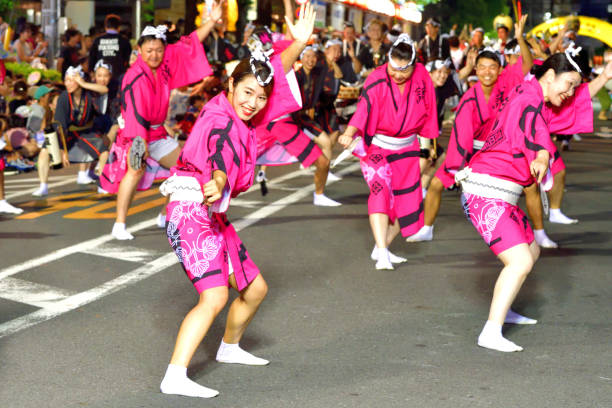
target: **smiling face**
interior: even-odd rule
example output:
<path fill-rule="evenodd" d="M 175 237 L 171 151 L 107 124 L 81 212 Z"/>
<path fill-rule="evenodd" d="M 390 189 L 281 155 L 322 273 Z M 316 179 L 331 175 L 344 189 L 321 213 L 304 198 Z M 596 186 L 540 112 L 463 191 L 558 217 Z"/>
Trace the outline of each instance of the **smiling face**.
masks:
<path fill-rule="evenodd" d="M 162 40 L 158 39 L 154 39 L 152 40 L 146 41 L 139 47 L 139 51 L 144 62 L 153 70 L 158 68 L 163 60 L 165 50 L 165 46 Z"/>
<path fill-rule="evenodd" d="M 483 87 L 492 87 L 496 82 L 502 70 L 502 68 L 498 62 L 488 58 L 480 58 L 477 63 L 475 70 L 479 81 Z"/>
<path fill-rule="evenodd" d="M 445 84 L 447 80 L 450 73 L 450 69 L 444 66 L 431 72 L 430 75 L 433 83 L 436 88 L 441 87 Z"/>
<path fill-rule="evenodd" d="M 75 80 L 73 76 L 66 76 L 64 80 L 64 84 L 67 92 L 71 94 L 75 92 L 75 91 L 81 87 L 78 84 Z"/>
<path fill-rule="evenodd" d="M 340 45 L 333 45 L 328 47 L 327 47 L 324 52 L 327 60 L 330 61 L 337 62 L 341 56 L 342 51 Z"/>
<path fill-rule="evenodd" d="M 306 70 L 311 71 L 315 66 L 317 61 L 316 52 L 313 50 L 308 49 L 310 50 L 305 51 L 303 55 L 301 60 L 304 67 Z"/>
<path fill-rule="evenodd" d="M 229 86 L 228 99 L 236 112 L 240 119 L 246 122 L 250 120 L 266 106 L 268 99 L 264 88 L 260 86 L 256 79 L 253 75 L 248 75 L 234 85 L 234 78 L 229 78 Z"/>
<path fill-rule="evenodd" d="M 581 84 L 581 75 L 577 72 L 574 71 L 570 72 L 564 72 L 556 75 L 552 69 L 550 69 L 545 74 L 543 79 L 547 89 L 543 89 L 545 100 L 553 105 L 558 107 L 562 105 L 565 101 L 573 96 L 577 87 Z"/>
<path fill-rule="evenodd" d="M 383 32 L 382 28 L 380 24 L 372 23 L 368 26 L 367 34 L 371 41 L 380 41 L 382 40 Z"/>
<path fill-rule="evenodd" d="M 391 64 L 388 64 L 387 72 L 394 82 L 399 86 L 405 84 L 411 77 L 414 71 L 414 66 L 411 66 L 404 70 L 400 70 L 392 67 Z M 402 59 L 393 59 L 398 65 L 403 66 L 407 65 L 411 61 Z"/>
<path fill-rule="evenodd" d="M 109 83 L 111 78 L 111 73 L 108 69 L 103 67 L 99 67 L 95 72 L 95 80 L 96 84 L 106 86 L 108 86 Z"/>

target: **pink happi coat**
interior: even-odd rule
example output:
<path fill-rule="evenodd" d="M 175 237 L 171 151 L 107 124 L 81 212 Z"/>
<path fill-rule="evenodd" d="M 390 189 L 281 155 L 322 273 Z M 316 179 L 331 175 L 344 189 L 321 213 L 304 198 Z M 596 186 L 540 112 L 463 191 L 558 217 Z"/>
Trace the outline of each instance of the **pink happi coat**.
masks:
<path fill-rule="evenodd" d="M 202 45 L 195 31 L 188 36 L 183 36 L 177 43 L 166 45 L 163 61 L 154 74 L 140 56 L 127 71 L 122 82 L 121 103 L 121 115 L 125 126 L 119 131 L 117 138 L 110 151 L 108 162 L 100 179 L 102 188 L 116 194 L 120 183 L 127 170 L 127 156 L 133 140 L 136 136 L 140 136 L 149 143 L 165 138 L 167 133 L 163 125 L 167 115 L 171 90 L 197 82 L 213 73 L 208 62 Z M 138 187 L 139 191 L 148 189 L 162 168 L 153 159 L 147 158 L 146 172 Z"/>
<path fill-rule="evenodd" d="M 527 186 L 537 181 L 530 174 L 530 164 L 536 157 L 539 150 L 547 150 L 550 154 L 552 163 L 557 151 L 550 137 L 551 132 L 567 134 L 593 132 L 593 110 L 587 83 L 578 87 L 573 98 L 566 101 L 560 108 L 546 105 L 540 83 L 535 78 L 517 85 L 509 96 L 509 101 L 501 109 L 482 149 L 473 156 L 469 163 L 472 171 L 486 174 Z"/>
<path fill-rule="evenodd" d="M 370 189 L 368 204 L 368 213 L 386 213 L 392 223 L 398 218 L 402 234 L 406 237 L 417 232 L 423 226 L 423 213 L 422 192 L 420 182 L 419 156 L 420 150 L 417 137 L 411 145 L 400 150 L 386 150 L 371 143 L 374 135 L 379 134 L 399 138 L 406 138 L 415 134 L 432 139 L 438 137 L 438 129 L 435 92 L 434 87 L 427 70 L 418 62 L 402 93 L 387 73 L 387 63 L 375 69 L 367 78 L 357 105 L 357 110 L 348 124 L 357 128 L 365 144 L 366 154 L 361 161 L 362 171 Z"/>
<path fill-rule="evenodd" d="M 222 198 L 209 207 L 204 204 L 191 201 L 171 201 L 168 206 L 167 227 L 168 238 L 188 276 L 199 293 L 212 287 L 227 286 L 231 267 L 239 290 L 244 289 L 258 275 L 259 271 L 226 215 L 231 198 L 248 189 L 253 183 L 257 153 L 255 126 L 302 108 L 299 92 L 293 93 L 289 84 L 296 81 L 294 71 L 284 75 L 280 56 L 273 56 L 272 61 L 275 71 L 273 91 L 265 108 L 249 123 L 242 122 L 224 93 L 217 95 L 204 106 L 180 155 L 177 165 L 171 169 L 172 175 L 194 177 L 201 186 L 211 180 L 213 171 L 219 170 L 228 175 Z"/>
<path fill-rule="evenodd" d="M 473 145 L 475 140 L 484 142 L 493 124 L 498 111 L 504 104 L 513 88 L 524 80 L 524 75 L 522 69 L 522 57 L 515 63 L 505 68 L 498 78 L 491 92 L 488 103 L 479 81 L 465 93 L 458 104 L 444 163 L 438 169 L 435 175 L 441 180 L 445 188 L 455 185 L 454 174 L 465 166 L 474 153 Z"/>

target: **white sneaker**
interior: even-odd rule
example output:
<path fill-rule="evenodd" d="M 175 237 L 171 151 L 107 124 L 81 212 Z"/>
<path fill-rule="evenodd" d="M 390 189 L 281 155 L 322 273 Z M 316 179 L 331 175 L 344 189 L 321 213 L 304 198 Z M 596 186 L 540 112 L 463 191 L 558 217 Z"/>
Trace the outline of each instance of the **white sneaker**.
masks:
<path fill-rule="evenodd" d="M 15 214 L 17 215 L 23 213 L 24 210 L 20 208 L 13 206 L 5 200 L 0 200 L 0 213 Z"/>
<path fill-rule="evenodd" d="M 558 244 L 550 239 L 545 233 L 543 234 L 535 234 L 534 233 L 536 242 L 540 247 L 554 249 L 554 248 L 558 248 Z"/>
<path fill-rule="evenodd" d="M 109 192 L 102 188 L 103 187 L 98 186 L 97 191 L 98 194 L 109 194 Z"/>
<path fill-rule="evenodd" d="M 407 262 L 407 259 L 396 255 L 389 251 L 388 250 L 389 258 L 390 262 L 393 264 L 397 264 Z M 378 251 L 378 247 L 376 246 L 375 245 L 371 254 L 371 259 L 375 261 L 379 260 Z"/>
<path fill-rule="evenodd" d="M 433 238 L 433 226 L 430 226 L 424 225 L 417 233 L 406 238 L 407 243 L 408 242 L 412 242 L 431 241 Z"/>
<path fill-rule="evenodd" d="M 84 185 L 90 184 L 95 182 L 95 180 L 90 177 L 89 176 L 87 173 L 79 173 L 77 179 L 77 184 Z"/>
<path fill-rule="evenodd" d="M 167 215 L 159 213 L 157 217 L 157 226 L 162 229 L 166 227 L 166 216 Z"/>
<path fill-rule="evenodd" d="M 341 206 L 342 204 L 336 201 L 329 198 L 323 194 L 319 194 L 313 193 L 313 204 L 316 206 L 325 206 L 330 207 Z"/>
<path fill-rule="evenodd" d="M 40 186 L 37 190 L 32 193 L 32 196 L 39 197 L 45 196 L 48 195 L 48 188 L 46 187 Z"/>
<path fill-rule="evenodd" d="M 125 226 L 118 226 L 116 223 L 113 227 L 112 233 L 111 233 L 114 238 L 118 240 L 130 240 L 134 239 L 134 236 L 125 229 Z"/>

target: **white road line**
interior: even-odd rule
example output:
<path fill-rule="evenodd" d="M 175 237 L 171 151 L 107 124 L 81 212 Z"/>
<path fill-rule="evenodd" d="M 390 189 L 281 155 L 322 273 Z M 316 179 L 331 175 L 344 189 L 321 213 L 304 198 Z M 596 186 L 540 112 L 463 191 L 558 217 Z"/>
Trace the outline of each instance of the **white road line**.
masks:
<path fill-rule="evenodd" d="M 165 269 L 178 262 L 175 253 L 169 253 L 153 261 L 92 289 L 74 295 L 57 302 L 50 307 L 41 309 L 31 313 L 9 321 L 0 325 L 0 338 L 4 337 L 53 318 L 104 297 L 151 276 Z"/>
<path fill-rule="evenodd" d="M 66 298 L 57 302 L 50 306 L 1 324 L 0 325 L 0 338 L 4 337 L 53 318 L 99 299 L 156 274 L 179 262 L 174 253 L 168 253 L 117 278 L 84 292 Z M 0 279 L 4 279 L 8 276 L 22 271 L 63 257 L 73 253 L 89 250 L 113 239 L 109 234 L 101 237 L 65 248 L 27 262 L 4 269 L 0 273 Z M 300 190 L 274 202 L 244 217 L 233 223 L 237 232 L 263 219 L 308 196 L 314 189 L 314 185 L 308 185 Z M 130 233 L 156 224 L 156 219 L 142 222 L 129 229 Z M 341 176 L 347 174 L 359 168 L 360 164 L 356 163 L 338 172 Z"/>
<path fill-rule="evenodd" d="M 30 195 L 38 189 L 38 185 L 36 188 L 28 188 L 27 190 L 18 192 L 17 193 L 7 194 L 6 197 L 7 200 L 10 200 L 14 198 L 26 195 Z M 76 184 L 76 181 L 73 176 L 72 178 L 61 181 L 54 183 L 50 183 L 48 186 L 49 189 L 73 183 Z M 36 197 L 33 198 L 36 199 Z"/>
<path fill-rule="evenodd" d="M 20 184 L 34 182 L 38 183 L 40 178 L 36 177 L 34 178 L 12 179 L 7 180 L 6 178 L 5 180 L 5 184 Z M 49 181 L 61 180 L 70 179 L 75 179 L 75 175 L 65 175 L 61 176 L 53 176 L 49 177 Z"/>
<path fill-rule="evenodd" d="M 99 246 L 81 251 L 79 252 L 82 253 L 96 255 L 129 262 L 135 262 L 140 263 L 150 261 L 160 254 L 158 253 L 160 252 L 131 246 L 122 246 L 119 244 L 116 243 L 112 244 L 108 244 Z"/>
<path fill-rule="evenodd" d="M 109 241 L 114 240 L 113 235 L 108 234 L 64 248 L 52 252 L 37 258 L 32 259 L 16 265 L 0 270 L 0 280 L 23 271 L 48 263 L 72 254 L 89 250 L 97 247 Z M 157 222 L 156 217 L 139 223 L 127 229 L 131 233 L 133 233 L 150 227 L 156 225 Z"/>
<path fill-rule="evenodd" d="M 56 303 L 76 294 L 76 292 L 19 279 L 13 278 L 6 278 L 0 281 L 0 297 L 17 302 L 24 303 L 41 308 L 53 308 Z"/>

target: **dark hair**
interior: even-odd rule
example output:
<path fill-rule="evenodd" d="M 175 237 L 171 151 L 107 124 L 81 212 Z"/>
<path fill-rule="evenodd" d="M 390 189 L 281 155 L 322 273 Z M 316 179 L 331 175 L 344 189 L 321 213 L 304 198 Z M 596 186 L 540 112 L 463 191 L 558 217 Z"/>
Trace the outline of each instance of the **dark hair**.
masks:
<path fill-rule="evenodd" d="M 167 45 L 167 41 L 161 38 L 158 38 L 154 35 L 147 35 L 145 36 L 141 36 L 138 41 L 137 44 L 139 47 L 143 44 L 148 41 L 157 40 L 161 41 L 165 47 Z"/>
<path fill-rule="evenodd" d="M 392 48 L 391 55 L 394 60 L 405 60 L 409 61 L 413 60 L 414 50 L 413 46 L 407 43 L 403 43 L 403 42 Z"/>
<path fill-rule="evenodd" d="M 26 95 L 27 91 L 27 85 L 25 81 L 24 81 L 21 80 L 14 83 L 13 89 L 16 95 Z"/>
<path fill-rule="evenodd" d="M 486 50 L 481 52 L 480 52 L 477 57 L 475 63 L 477 65 L 479 60 L 483 58 L 489 59 L 494 61 L 499 65 L 501 66 L 501 62 L 498 54 L 494 52 Z"/>
<path fill-rule="evenodd" d="M 80 34 L 80 33 L 78 30 L 74 29 L 69 29 L 65 31 L 64 36 L 66 42 L 70 41 L 71 38 Z"/>
<path fill-rule="evenodd" d="M 113 15 L 108 15 L 105 20 L 105 27 L 116 30 L 118 29 L 121 23 L 119 16 Z"/>
<path fill-rule="evenodd" d="M 567 72 L 579 72 L 568 59 L 565 53 L 556 53 L 545 60 L 543 64 L 539 66 L 534 66 L 533 72 L 536 78 L 539 79 L 550 69 L 554 70 L 555 76 Z M 582 71 L 581 75 L 587 75 L 590 70 L 588 66 L 588 60 L 585 65 L 584 57 L 583 59 L 580 54 L 577 56 L 572 58 L 578 65 Z"/>
<path fill-rule="evenodd" d="M 233 78 L 233 82 L 234 88 L 243 80 L 249 76 L 253 76 L 257 75 L 261 78 L 267 78 L 271 75 L 271 71 L 269 67 L 262 62 L 258 61 L 254 61 L 255 71 L 256 69 L 255 75 L 252 70 L 251 67 L 250 59 L 246 58 L 241 60 L 232 73 L 230 78 Z M 268 85 L 263 87 L 267 97 L 269 97 L 271 94 L 274 82 L 274 78 Z"/>
<path fill-rule="evenodd" d="M 203 102 L 204 101 L 204 97 L 198 94 L 194 95 L 191 95 L 188 100 L 188 104 L 191 105 L 195 105 L 195 103 L 199 101 Z"/>
<path fill-rule="evenodd" d="M 450 47 L 459 47 L 459 37 L 455 35 L 448 37 L 448 42 Z"/>

